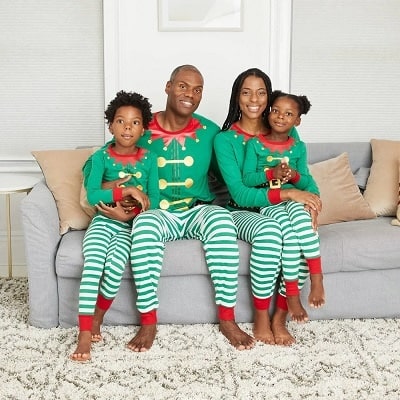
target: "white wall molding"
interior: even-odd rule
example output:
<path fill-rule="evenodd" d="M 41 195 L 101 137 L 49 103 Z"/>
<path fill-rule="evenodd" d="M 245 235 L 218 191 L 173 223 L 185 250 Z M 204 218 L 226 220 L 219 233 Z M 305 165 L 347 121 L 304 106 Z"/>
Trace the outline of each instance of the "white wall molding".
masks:
<path fill-rule="evenodd" d="M 9 173 L 13 172 L 30 173 L 41 173 L 41 172 L 40 168 L 35 160 L 0 160 L 0 173 Z"/>
<path fill-rule="evenodd" d="M 103 56 L 104 62 L 104 88 L 105 94 L 104 101 L 105 101 L 104 108 L 105 110 L 110 100 L 114 97 L 116 92 L 120 89 L 120 31 L 119 20 L 121 5 L 120 0 L 103 0 L 103 14 L 104 48 L 104 52 Z M 104 140 L 106 143 L 110 138 L 110 134 L 105 126 L 104 135 Z"/>
<path fill-rule="evenodd" d="M 278 89 L 286 92 L 290 92 L 290 78 L 291 56 L 291 43 L 292 21 L 292 0 L 271 0 L 270 27 L 270 40 L 269 70 L 272 80 L 274 89 Z"/>

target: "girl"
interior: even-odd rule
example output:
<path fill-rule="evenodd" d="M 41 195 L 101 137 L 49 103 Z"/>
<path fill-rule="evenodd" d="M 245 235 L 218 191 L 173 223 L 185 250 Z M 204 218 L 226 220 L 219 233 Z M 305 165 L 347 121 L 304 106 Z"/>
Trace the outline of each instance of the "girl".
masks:
<path fill-rule="evenodd" d="M 271 96 L 271 110 L 268 117 L 270 129 L 248 141 L 243 171 L 245 184 L 250 187 L 267 185 L 271 188 L 281 188 L 285 189 L 296 188 L 320 195 L 317 186 L 308 169 L 306 147 L 304 142 L 289 136 L 292 128 L 300 124 L 302 114 L 307 114 L 311 106 L 306 96 L 298 96 L 284 93 L 280 91 L 274 91 Z M 299 244 L 300 249 L 306 260 L 311 275 L 311 291 L 309 297 L 309 305 L 317 308 L 325 304 L 319 244 L 319 239 L 316 226 L 312 226 L 311 216 L 303 204 L 289 200 L 261 208 L 260 213 L 278 220 L 284 233 L 284 240 Z M 289 313 L 294 321 L 303 322 L 308 319 L 307 313 L 300 302 L 299 279 L 300 254 L 294 246 L 290 252 L 282 252 L 282 267 Z"/>

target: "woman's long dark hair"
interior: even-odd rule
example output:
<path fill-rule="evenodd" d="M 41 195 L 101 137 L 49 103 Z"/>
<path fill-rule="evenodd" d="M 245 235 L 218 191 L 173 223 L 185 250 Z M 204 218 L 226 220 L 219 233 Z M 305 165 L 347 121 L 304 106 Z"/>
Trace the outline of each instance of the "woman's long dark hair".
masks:
<path fill-rule="evenodd" d="M 222 130 L 225 131 L 229 129 L 234 123 L 240 119 L 241 114 L 239 106 L 239 97 L 242 86 L 245 79 L 250 76 L 254 76 L 263 79 L 266 86 L 268 97 L 268 101 L 266 109 L 262 114 L 264 126 L 268 127 L 268 116 L 270 109 L 271 103 L 272 85 L 269 76 L 258 68 L 250 68 L 240 74 L 235 80 L 233 84 L 231 94 L 229 106 L 228 114 L 225 121 L 222 126 Z"/>

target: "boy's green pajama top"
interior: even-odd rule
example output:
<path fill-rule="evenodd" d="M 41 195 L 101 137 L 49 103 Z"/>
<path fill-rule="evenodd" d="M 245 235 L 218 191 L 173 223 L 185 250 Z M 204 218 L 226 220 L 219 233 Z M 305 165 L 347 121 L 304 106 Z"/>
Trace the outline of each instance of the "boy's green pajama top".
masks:
<path fill-rule="evenodd" d="M 84 264 L 79 295 L 79 315 L 93 315 L 99 292 L 104 299 L 112 300 L 116 296 L 126 264 L 129 259 L 131 247 L 131 231 L 132 221 L 124 222 L 111 219 L 97 212 L 85 233 L 83 244 Z M 86 189 L 89 204 L 94 205 L 100 202 L 111 203 L 121 200 L 118 196 L 118 189 L 102 189 L 102 181 L 113 181 L 127 175 L 131 176 L 130 180 L 123 185 L 128 186 L 134 186 L 148 194 L 150 202 L 150 207 L 154 207 L 159 203 L 158 174 L 155 155 L 143 148 L 138 148 L 137 154 L 121 155 L 117 154 L 113 151 L 112 140 L 92 155 L 86 162 L 83 168 L 84 185 Z"/>

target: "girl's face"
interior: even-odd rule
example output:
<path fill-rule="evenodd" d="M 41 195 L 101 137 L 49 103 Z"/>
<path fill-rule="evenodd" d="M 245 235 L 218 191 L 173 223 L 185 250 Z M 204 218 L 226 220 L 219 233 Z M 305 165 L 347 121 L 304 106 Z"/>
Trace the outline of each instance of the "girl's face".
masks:
<path fill-rule="evenodd" d="M 131 152 L 135 147 L 135 145 L 144 132 L 142 113 L 140 109 L 132 106 L 123 106 L 117 109 L 113 122 L 110 124 L 109 129 L 114 136 L 115 140 L 115 151 L 120 152 Z"/>
<path fill-rule="evenodd" d="M 271 107 L 271 110 L 268 117 L 268 120 L 272 130 L 279 133 L 288 133 L 293 126 L 298 126 L 301 121 L 299 113 L 299 109 L 297 103 L 293 100 L 287 97 L 282 96 L 276 99 Z"/>
<path fill-rule="evenodd" d="M 242 119 L 262 119 L 262 114 L 266 109 L 268 102 L 268 95 L 266 86 L 262 78 L 253 76 L 248 76 L 243 82 L 239 95 L 239 107 L 242 113 Z"/>

